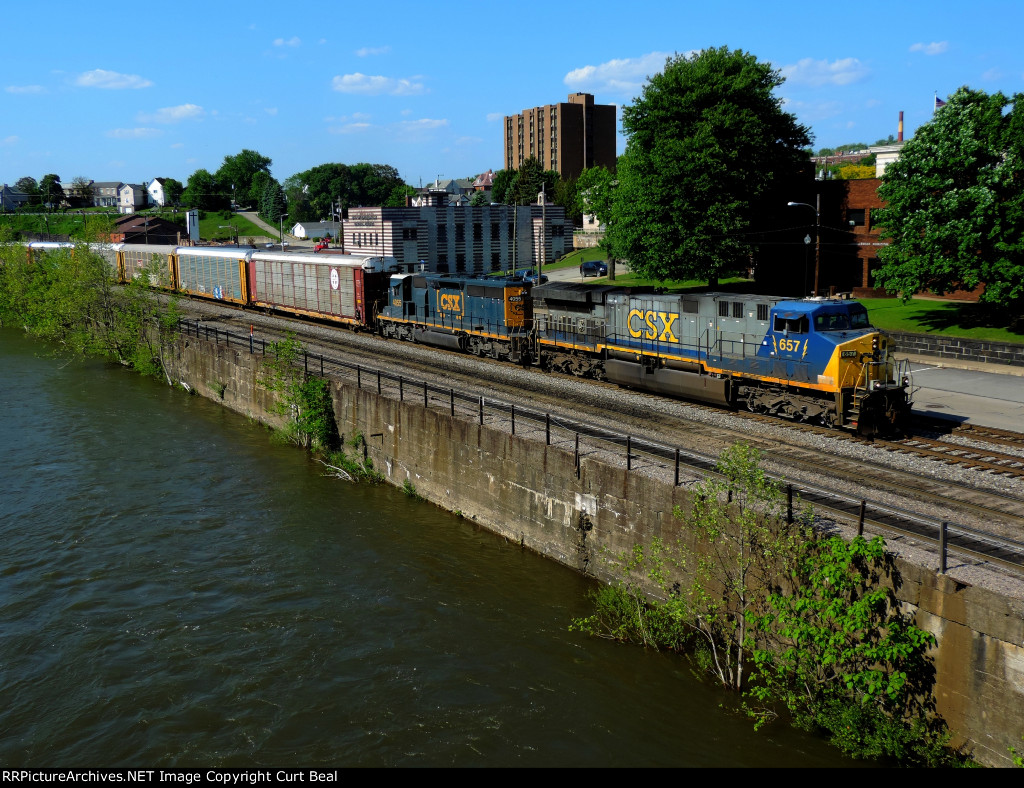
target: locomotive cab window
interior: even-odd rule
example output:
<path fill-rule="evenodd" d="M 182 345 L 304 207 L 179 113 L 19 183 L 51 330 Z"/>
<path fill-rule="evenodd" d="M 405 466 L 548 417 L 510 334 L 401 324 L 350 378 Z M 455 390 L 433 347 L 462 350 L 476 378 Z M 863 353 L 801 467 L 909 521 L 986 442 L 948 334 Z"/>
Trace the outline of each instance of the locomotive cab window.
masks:
<path fill-rule="evenodd" d="M 807 316 L 803 315 L 797 317 L 787 318 L 776 314 L 774 321 L 773 330 L 778 333 L 791 334 L 801 334 L 808 333 L 809 323 Z"/>

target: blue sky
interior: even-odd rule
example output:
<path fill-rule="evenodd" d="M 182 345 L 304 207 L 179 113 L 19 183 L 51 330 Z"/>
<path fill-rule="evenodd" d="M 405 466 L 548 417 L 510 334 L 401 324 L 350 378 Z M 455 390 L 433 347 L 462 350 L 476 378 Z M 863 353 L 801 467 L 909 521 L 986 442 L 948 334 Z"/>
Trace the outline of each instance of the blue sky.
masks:
<path fill-rule="evenodd" d="M 441 177 L 465 177 L 502 166 L 502 116 L 564 99 L 571 92 L 591 92 L 598 103 L 628 105 L 639 95 L 646 76 L 662 69 L 667 55 L 720 46 L 745 50 L 781 70 L 788 80 L 778 91 L 787 108 L 814 131 L 815 148 L 859 141 L 871 143 L 896 131 L 899 110 L 905 110 L 905 137 L 930 117 L 936 90 L 941 98 L 963 84 L 990 92 L 1024 93 L 1024 51 L 1019 42 L 1024 10 L 1019 2 L 861 2 L 831 9 L 815 3 L 717 2 L 568 2 L 468 3 L 346 2 L 234 3 L 179 1 L 158 4 L 8 3 L 3 13 L 5 31 L 0 78 L 0 181 L 12 184 L 24 175 L 137 182 L 160 176 L 186 180 L 196 168 L 217 169 L 225 156 L 249 147 L 269 157 L 279 180 L 324 162 L 391 164 L 413 186 Z"/>

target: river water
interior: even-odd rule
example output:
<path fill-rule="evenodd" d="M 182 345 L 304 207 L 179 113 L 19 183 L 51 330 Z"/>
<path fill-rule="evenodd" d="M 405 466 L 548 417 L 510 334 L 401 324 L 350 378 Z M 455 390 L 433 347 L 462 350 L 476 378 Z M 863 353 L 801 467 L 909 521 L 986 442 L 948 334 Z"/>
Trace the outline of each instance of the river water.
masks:
<path fill-rule="evenodd" d="M 757 734 L 744 716 L 719 708 L 735 699 L 693 678 L 684 660 L 567 631 L 570 618 L 587 613 L 585 579 L 389 486 L 355 485 L 322 476 L 323 468 L 296 449 L 274 443 L 266 430 L 211 403 L 100 362 L 65 363 L 40 355 L 46 347 L 0 329 L 0 693 L 0 763 L 14 766 L 680 766 L 851 765 L 824 743 L 781 726 Z"/>

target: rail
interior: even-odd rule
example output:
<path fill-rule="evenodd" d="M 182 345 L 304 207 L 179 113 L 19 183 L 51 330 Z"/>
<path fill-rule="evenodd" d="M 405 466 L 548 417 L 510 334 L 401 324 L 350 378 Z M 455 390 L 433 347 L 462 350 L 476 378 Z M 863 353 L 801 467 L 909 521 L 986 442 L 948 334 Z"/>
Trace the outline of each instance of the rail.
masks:
<path fill-rule="evenodd" d="M 496 416 L 508 423 L 512 435 L 517 434 L 517 424 L 530 423 L 539 431 L 542 426 L 546 445 L 561 444 L 573 446 L 577 479 L 581 472 L 580 438 L 611 446 L 611 451 L 624 459 L 628 471 L 633 472 L 636 461 L 643 456 L 655 459 L 659 468 L 674 467 L 674 486 L 679 487 L 682 469 L 718 476 L 716 456 L 662 444 L 581 421 L 479 395 L 439 386 L 374 367 L 333 358 L 303 350 L 301 364 L 305 374 L 341 374 L 353 379 L 358 389 L 375 389 L 378 394 L 397 394 L 399 401 L 417 401 L 427 408 L 441 406 L 448 410 L 452 417 L 471 417 L 484 426 L 489 414 L 493 425 Z M 785 483 L 788 517 L 793 518 L 794 498 L 855 521 L 861 533 L 866 522 L 879 530 L 913 537 L 930 543 L 939 551 L 939 572 L 946 573 L 950 549 L 1024 573 L 1024 543 L 954 522 L 932 518 L 878 503 L 843 495 L 809 484 Z M 242 335 L 201 324 L 199 320 L 179 319 L 179 333 L 264 355 L 274 344 L 252 334 Z"/>

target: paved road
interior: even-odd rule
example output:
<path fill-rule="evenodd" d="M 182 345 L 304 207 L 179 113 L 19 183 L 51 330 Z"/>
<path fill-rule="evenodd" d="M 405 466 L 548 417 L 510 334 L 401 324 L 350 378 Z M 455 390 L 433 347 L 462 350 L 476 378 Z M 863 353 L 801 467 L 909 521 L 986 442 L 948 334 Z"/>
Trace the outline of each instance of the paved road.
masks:
<path fill-rule="evenodd" d="M 1010 366 L 973 364 L 971 369 L 954 368 L 924 357 L 913 357 L 911 365 L 914 389 L 914 412 L 985 426 L 1016 431 L 1024 431 L 1024 369 Z"/>

